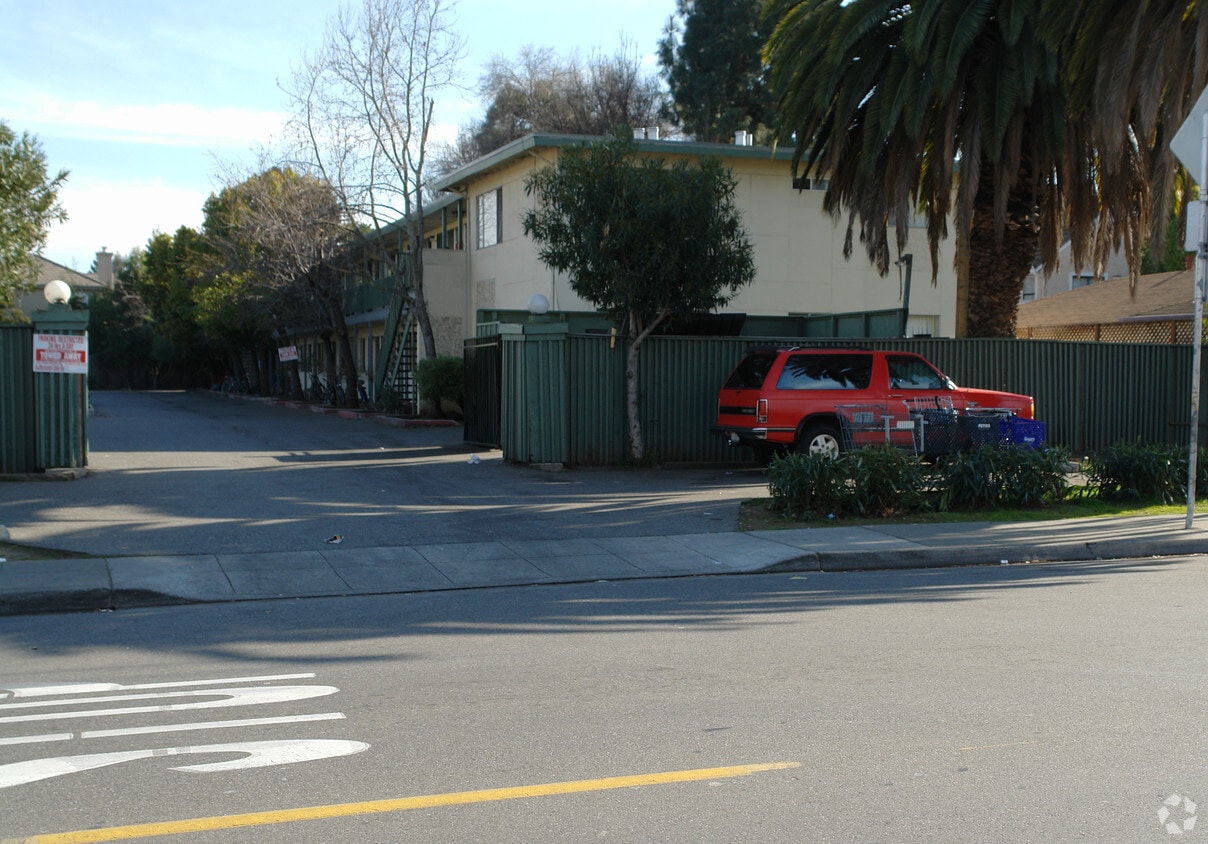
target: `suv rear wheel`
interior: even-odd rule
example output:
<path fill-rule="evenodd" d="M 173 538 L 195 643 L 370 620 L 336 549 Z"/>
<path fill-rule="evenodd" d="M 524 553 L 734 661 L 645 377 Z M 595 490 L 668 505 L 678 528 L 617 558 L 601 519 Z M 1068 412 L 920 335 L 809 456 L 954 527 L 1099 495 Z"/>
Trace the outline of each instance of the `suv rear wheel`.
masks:
<path fill-rule="evenodd" d="M 795 449 L 798 453 L 807 454 L 819 454 L 832 457 L 838 456 L 842 450 L 839 432 L 832 424 L 819 422 L 810 424 L 805 427 L 795 443 Z"/>

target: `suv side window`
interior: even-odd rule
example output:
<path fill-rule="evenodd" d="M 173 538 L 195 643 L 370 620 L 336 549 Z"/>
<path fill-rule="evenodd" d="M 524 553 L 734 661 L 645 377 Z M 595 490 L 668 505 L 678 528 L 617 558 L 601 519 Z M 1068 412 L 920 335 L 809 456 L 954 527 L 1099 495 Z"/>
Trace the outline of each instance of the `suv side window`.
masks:
<path fill-rule="evenodd" d="M 724 385 L 724 389 L 758 389 L 762 387 L 776 358 L 776 353 L 771 350 L 761 352 L 750 352 L 741 360 Z"/>
<path fill-rule="evenodd" d="M 947 379 L 921 359 L 910 357 L 897 357 L 889 356 L 887 362 L 890 379 L 890 388 L 895 389 L 902 389 L 939 390 L 948 388 Z"/>
<path fill-rule="evenodd" d="M 787 359 L 777 384 L 778 390 L 865 390 L 870 386 L 872 370 L 872 356 L 868 354 L 829 354 L 795 353 Z"/>

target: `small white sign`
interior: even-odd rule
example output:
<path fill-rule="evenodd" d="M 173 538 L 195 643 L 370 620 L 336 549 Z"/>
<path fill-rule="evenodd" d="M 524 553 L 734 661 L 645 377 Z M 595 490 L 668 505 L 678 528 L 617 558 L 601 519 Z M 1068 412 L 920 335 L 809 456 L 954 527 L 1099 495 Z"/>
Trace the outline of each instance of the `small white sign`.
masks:
<path fill-rule="evenodd" d="M 1178 129 L 1170 142 L 1171 150 L 1199 185 L 1206 175 L 1202 172 L 1204 165 L 1203 121 L 1204 114 L 1208 109 L 1208 87 L 1200 95 L 1185 121 Z"/>
<path fill-rule="evenodd" d="M 279 355 L 279 360 L 282 362 L 286 362 L 298 360 L 299 358 L 297 347 L 290 345 L 292 346 L 279 347 L 278 351 Z"/>
<path fill-rule="evenodd" d="M 68 335 L 35 333 L 33 341 L 33 372 L 88 375 L 88 339 L 86 335 Z"/>

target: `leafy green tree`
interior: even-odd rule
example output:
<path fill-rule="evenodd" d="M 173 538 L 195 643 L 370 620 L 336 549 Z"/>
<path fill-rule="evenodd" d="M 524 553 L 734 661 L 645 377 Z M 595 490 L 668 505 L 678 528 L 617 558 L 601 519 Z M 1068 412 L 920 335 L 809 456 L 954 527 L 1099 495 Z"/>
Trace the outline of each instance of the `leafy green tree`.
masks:
<path fill-rule="evenodd" d="M 203 303 L 215 329 L 234 333 L 232 339 L 265 345 L 274 329 L 284 337 L 300 326 L 315 327 L 340 348 L 346 404 L 357 405 L 357 371 L 343 308 L 347 273 L 354 244 L 361 242 L 332 187 L 321 178 L 299 173 L 287 167 L 271 167 L 226 188 L 206 205 L 205 235 L 212 251 Z M 329 384 L 336 384 L 335 355 L 329 355 Z M 301 392 L 296 365 L 290 368 L 296 394 Z"/>
<path fill-rule="evenodd" d="M 127 389 L 148 383 L 154 370 L 152 351 L 153 330 L 148 309 L 134 288 L 129 260 L 120 254 L 114 256 L 114 286 L 95 297 L 91 303 L 89 321 L 90 345 L 96 360 L 108 376 L 120 377 L 121 385 Z"/>
<path fill-rule="evenodd" d="M 146 307 L 152 327 L 152 356 L 157 365 L 157 384 L 170 383 L 188 386 L 200 383 L 209 386 L 217 369 L 221 368 L 219 348 L 202 332 L 194 294 L 203 281 L 199 258 L 204 247 L 198 232 L 183 225 L 172 235 L 156 232 L 142 249 L 130 257 L 130 284 Z"/>
<path fill-rule="evenodd" d="M 662 76 L 669 86 L 672 101 L 666 112 L 690 136 L 703 142 L 726 142 L 738 130 L 753 130 L 771 122 L 771 100 L 766 83 L 762 52 L 768 33 L 764 16 L 765 0 L 677 0 L 677 12 L 668 22 L 658 53 Z"/>
<path fill-rule="evenodd" d="M 42 251 L 51 224 L 66 220 L 66 213 L 58 201 L 58 192 L 69 175 L 64 169 L 51 178 L 48 174 L 45 155 L 35 137 L 25 133 L 19 138 L 6 122 L 0 120 L 0 320 L 19 318 L 16 308 L 19 294 L 32 288 L 39 267 L 34 257 Z"/>
<path fill-rule="evenodd" d="M 1143 247 L 1140 272 L 1145 274 L 1180 271 L 1186 269 L 1187 250 L 1185 251 L 1177 207 L 1172 205 L 1169 213 L 1163 241 L 1163 250 L 1155 255 L 1148 244 Z"/>
<path fill-rule="evenodd" d="M 784 129 L 795 133 L 794 165 L 831 179 L 823 207 L 836 218 L 847 214 L 846 255 L 850 256 L 856 227 L 870 259 L 882 274 L 887 273 L 893 245 L 899 255 L 905 250 L 910 219 L 917 211 L 925 217 L 933 268 L 937 268 L 939 242 L 948 235 L 949 219 L 955 224 L 958 285 L 957 335 L 1012 338 L 1020 290 L 1037 254 L 1050 272 L 1055 267 L 1066 224 L 1079 231 L 1095 226 L 1099 214 L 1094 158 L 1075 122 L 1067 129 L 1066 95 L 1057 52 L 1042 40 L 1037 27 L 1044 0 L 773 0 L 776 25 L 766 51 Z M 1085 242 L 1075 239 L 1075 264 L 1086 260 Z M 887 235 L 892 220 L 895 243 Z"/>
<path fill-rule="evenodd" d="M 573 290 L 624 326 L 628 341 L 626 370 L 628 431 L 632 458 L 639 461 L 644 455 L 639 406 L 639 366 L 641 345 L 652 332 L 673 316 L 712 311 L 728 302 L 754 275 L 753 250 L 734 202 L 736 180 L 718 159 L 703 158 L 695 165 L 684 159 L 670 165 L 656 157 L 639 158 L 634 140 L 614 135 L 600 142 L 563 147 L 556 164 L 535 171 L 526 181 L 526 193 L 536 198 L 535 208 L 524 213 L 523 229 L 539 246 L 539 258 L 552 269 L 568 273 Z"/>

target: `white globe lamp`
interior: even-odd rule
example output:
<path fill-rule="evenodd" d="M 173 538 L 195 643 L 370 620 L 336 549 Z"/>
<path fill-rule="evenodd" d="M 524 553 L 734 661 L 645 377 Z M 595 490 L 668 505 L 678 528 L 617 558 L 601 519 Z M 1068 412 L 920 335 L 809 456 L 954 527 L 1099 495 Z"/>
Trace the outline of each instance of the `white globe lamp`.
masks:
<path fill-rule="evenodd" d="M 528 308 L 531 314 L 535 316 L 539 316 L 544 315 L 548 312 L 550 304 L 548 298 L 544 295 L 539 293 L 533 295 L 528 302 Z"/>
<path fill-rule="evenodd" d="M 44 296 L 49 304 L 55 305 L 68 303 L 71 297 L 72 293 L 70 286 L 64 281 L 55 279 L 47 283 L 44 289 Z"/>

